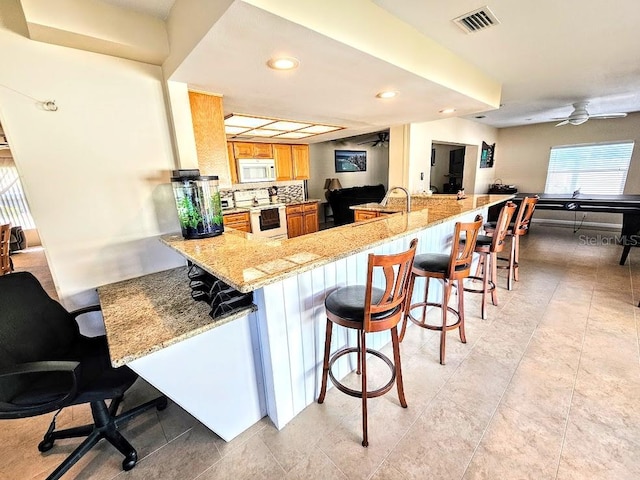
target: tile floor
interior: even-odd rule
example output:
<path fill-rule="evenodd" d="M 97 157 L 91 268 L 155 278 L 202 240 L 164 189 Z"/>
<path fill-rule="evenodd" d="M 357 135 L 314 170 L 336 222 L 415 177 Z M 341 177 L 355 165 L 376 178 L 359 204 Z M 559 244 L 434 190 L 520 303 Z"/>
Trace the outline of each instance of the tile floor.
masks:
<path fill-rule="evenodd" d="M 490 308 L 488 321 L 479 319 L 479 295 L 467 295 L 467 345 L 461 344 L 455 331 L 449 337 L 446 366 L 438 365 L 438 339 L 432 332 L 411 328 L 401 348 L 408 409 L 401 409 L 394 389 L 385 396 L 370 401 L 370 448 L 361 447 L 360 402 L 331 389 L 323 405 L 312 404 L 279 433 L 266 418 L 227 444 L 174 404 L 161 412 L 152 411 L 134 420 L 123 431 L 138 450 L 141 460 L 131 472 L 120 471 L 121 458 L 111 446 L 100 443 L 67 474 L 66 479 L 336 479 L 640 479 L 640 376 L 637 315 L 640 292 L 640 250 L 635 248 L 626 267 L 618 266 L 621 247 L 611 244 L 612 232 L 580 230 L 575 236 L 570 229 L 535 226 L 523 242 L 521 278 L 511 293 L 500 287 L 500 306 Z M 51 416 L 0 422 L 0 480 L 42 479 L 73 449 L 74 441 L 59 441 L 51 452 L 40 454 L 36 446 Z M 125 398 L 130 406 L 154 395 L 153 389 L 140 380 Z M 59 425 L 79 423 L 88 419 L 87 408 L 77 407 L 62 411 Z M 379 370 L 371 364 L 374 376 Z"/>

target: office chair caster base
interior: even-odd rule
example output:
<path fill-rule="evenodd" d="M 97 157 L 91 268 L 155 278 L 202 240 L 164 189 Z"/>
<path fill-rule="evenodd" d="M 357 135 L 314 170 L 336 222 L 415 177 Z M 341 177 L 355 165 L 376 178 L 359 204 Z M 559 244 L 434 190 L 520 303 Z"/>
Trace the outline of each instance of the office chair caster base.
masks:
<path fill-rule="evenodd" d="M 134 451 L 127 455 L 127 456 L 122 462 L 122 468 L 124 471 L 128 471 L 132 469 L 136 466 L 138 458 L 137 456 L 137 452 Z"/>
<path fill-rule="evenodd" d="M 168 405 L 168 401 L 166 396 L 163 396 L 159 398 L 156 404 L 156 408 L 158 411 L 162 411 L 166 409 Z"/>
<path fill-rule="evenodd" d="M 54 444 L 54 439 L 49 439 L 45 437 L 45 439 L 38 444 L 38 450 L 43 453 L 48 451 L 52 449 Z"/>

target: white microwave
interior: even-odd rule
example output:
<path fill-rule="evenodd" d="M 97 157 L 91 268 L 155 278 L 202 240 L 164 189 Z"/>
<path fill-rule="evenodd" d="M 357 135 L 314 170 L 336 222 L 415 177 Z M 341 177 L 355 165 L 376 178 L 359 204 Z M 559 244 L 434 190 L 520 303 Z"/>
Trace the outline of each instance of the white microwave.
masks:
<path fill-rule="evenodd" d="M 238 178 L 240 183 L 263 182 L 275 181 L 276 177 L 275 164 L 275 159 L 238 159 L 237 163 L 238 169 Z"/>

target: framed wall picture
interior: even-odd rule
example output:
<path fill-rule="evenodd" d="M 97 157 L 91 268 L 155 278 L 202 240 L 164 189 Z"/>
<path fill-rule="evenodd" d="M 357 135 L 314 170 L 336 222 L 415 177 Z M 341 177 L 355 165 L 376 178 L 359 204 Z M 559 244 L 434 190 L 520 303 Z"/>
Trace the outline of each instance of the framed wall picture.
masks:
<path fill-rule="evenodd" d="M 491 145 L 488 144 L 483 141 L 482 146 L 480 164 L 480 168 L 492 168 L 494 164 L 494 159 L 495 143 Z"/>
<path fill-rule="evenodd" d="M 366 171 L 367 151 L 345 150 L 335 150 L 335 172 L 362 172 Z"/>

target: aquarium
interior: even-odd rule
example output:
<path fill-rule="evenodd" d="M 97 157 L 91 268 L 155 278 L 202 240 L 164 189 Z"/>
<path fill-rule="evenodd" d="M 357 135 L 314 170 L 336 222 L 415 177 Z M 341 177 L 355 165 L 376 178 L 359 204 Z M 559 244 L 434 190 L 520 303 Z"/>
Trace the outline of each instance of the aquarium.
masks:
<path fill-rule="evenodd" d="M 211 237 L 222 234 L 224 230 L 223 219 L 218 183 L 218 176 L 201 176 L 199 170 L 175 170 L 171 179 L 182 233 L 184 239 L 193 239 Z"/>

